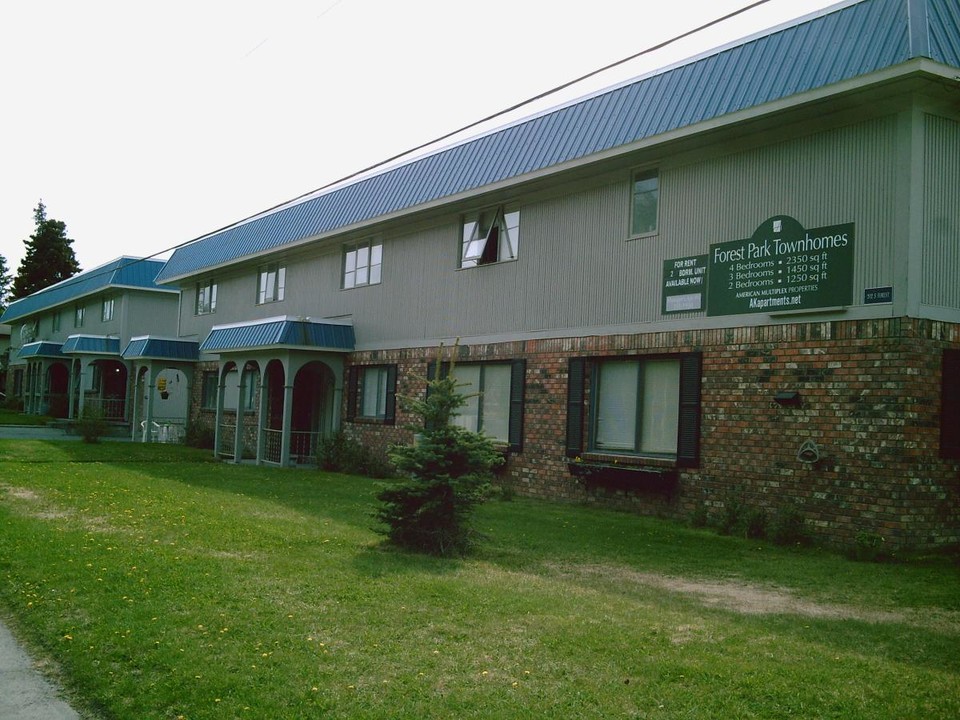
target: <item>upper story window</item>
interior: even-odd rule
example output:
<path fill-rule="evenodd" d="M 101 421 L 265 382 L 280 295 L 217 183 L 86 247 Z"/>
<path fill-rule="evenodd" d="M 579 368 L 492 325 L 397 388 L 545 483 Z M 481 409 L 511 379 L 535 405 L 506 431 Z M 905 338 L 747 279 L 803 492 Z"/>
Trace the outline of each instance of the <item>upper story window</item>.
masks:
<path fill-rule="evenodd" d="M 658 229 L 659 186 L 658 170 L 650 170 L 638 173 L 633 176 L 631 235 L 636 236 L 655 234 Z"/>
<path fill-rule="evenodd" d="M 342 287 L 347 289 L 359 286 L 378 284 L 381 282 L 382 259 L 382 244 L 369 241 L 345 246 L 343 260 Z"/>
<path fill-rule="evenodd" d="M 217 296 L 217 283 L 211 280 L 201 283 L 197 283 L 195 313 L 197 315 L 210 314 L 216 312 Z"/>
<path fill-rule="evenodd" d="M 260 267 L 258 271 L 258 279 L 257 302 L 259 304 L 282 301 L 284 299 L 285 283 L 285 267 L 276 263 L 272 263 Z"/>
<path fill-rule="evenodd" d="M 105 298 L 102 303 L 102 311 L 101 316 L 102 322 L 108 322 L 114 319 L 115 305 L 115 298 Z"/>
<path fill-rule="evenodd" d="M 51 330 L 54 332 L 59 332 L 61 327 L 61 314 L 58 310 L 52 314 L 51 319 Z"/>
<path fill-rule="evenodd" d="M 461 256 L 460 267 L 465 268 L 513 260 L 517 259 L 520 239 L 520 210 L 505 211 L 503 207 L 465 216 L 463 220 L 461 246 Z"/>
<path fill-rule="evenodd" d="M 74 313 L 74 327 L 79 328 L 83 326 L 84 322 L 85 307 L 82 305 L 76 305 Z"/>

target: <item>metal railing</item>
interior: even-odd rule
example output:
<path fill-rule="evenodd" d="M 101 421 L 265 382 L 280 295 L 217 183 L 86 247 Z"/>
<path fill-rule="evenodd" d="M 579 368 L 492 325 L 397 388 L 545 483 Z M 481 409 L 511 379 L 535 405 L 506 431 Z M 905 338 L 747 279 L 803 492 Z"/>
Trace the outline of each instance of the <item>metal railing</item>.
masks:
<path fill-rule="evenodd" d="M 320 432 L 292 431 L 290 435 L 290 462 L 299 465 L 311 464 L 315 463 L 318 442 L 320 436 Z M 281 463 L 282 431 L 276 429 L 262 428 L 264 443 L 262 461 L 278 464 Z"/>
<path fill-rule="evenodd" d="M 218 456 L 234 459 L 235 454 L 235 444 L 237 429 L 236 423 L 221 422 L 219 426 L 219 441 L 217 451 Z"/>

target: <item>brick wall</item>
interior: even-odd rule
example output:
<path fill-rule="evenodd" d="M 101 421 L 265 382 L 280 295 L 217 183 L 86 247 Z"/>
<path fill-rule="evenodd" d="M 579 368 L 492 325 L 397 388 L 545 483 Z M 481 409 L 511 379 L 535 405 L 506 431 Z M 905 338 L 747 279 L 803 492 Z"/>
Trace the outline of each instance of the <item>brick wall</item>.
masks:
<path fill-rule="evenodd" d="M 826 542 L 849 546 L 860 531 L 879 533 L 894 546 L 926 546 L 960 542 L 960 464 L 938 458 L 941 353 L 946 347 L 960 347 L 960 325 L 895 317 L 887 320 L 802 323 L 758 327 L 539 340 L 458 347 L 463 360 L 527 359 L 523 451 L 511 455 L 500 480 L 522 495 L 589 503 L 684 519 L 700 508 L 717 514 L 732 499 L 775 514 L 785 503 L 795 504 L 817 536 Z M 588 488 L 569 473 L 565 447 L 568 361 L 572 357 L 639 356 L 700 351 L 703 359 L 700 466 L 679 471 L 679 488 L 674 494 Z M 436 357 L 436 347 L 353 354 L 353 364 L 398 364 L 398 396 L 424 392 L 427 361 Z M 398 402 L 397 424 L 344 423 L 345 432 L 382 454 L 392 442 L 409 442 L 413 434 L 403 426 L 413 421 Z M 806 439 L 816 442 L 822 457 L 815 465 L 798 461 L 797 452 Z M 779 406 L 772 397 L 783 390 L 800 392 L 800 406 Z"/>

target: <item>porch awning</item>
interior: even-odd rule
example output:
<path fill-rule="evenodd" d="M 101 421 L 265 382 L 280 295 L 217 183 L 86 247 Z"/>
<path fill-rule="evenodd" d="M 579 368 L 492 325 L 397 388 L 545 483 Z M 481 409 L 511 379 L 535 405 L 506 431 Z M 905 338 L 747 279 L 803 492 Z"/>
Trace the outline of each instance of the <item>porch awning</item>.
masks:
<path fill-rule="evenodd" d="M 192 341 L 144 336 L 131 339 L 121 355 L 127 360 L 152 359 L 176 361 L 193 362 L 199 360 L 199 343 Z"/>
<path fill-rule="evenodd" d="M 63 358 L 62 344 L 58 343 L 43 341 L 39 341 L 23 345 L 19 350 L 17 356 L 20 359 L 35 358 L 33 357 L 59 358 Z"/>
<path fill-rule="evenodd" d="M 80 335 L 71 335 L 63 345 L 62 350 L 63 354 L 87 354 L 110 355 L 120 355 L 120 342 L 118 337 Z"/>
<path fill-rule="evenodd" d="M 319 350 L 338 352 L 348 352 L 354 350 L 355 340 L 353 325 L 328 321 L 314 321 L 307 319 L 273 318 L 266 320 L 213 327 L 207 337 L 200 345 L 200 351 L 208 353 L 223 353 L 272 348 Z"/>

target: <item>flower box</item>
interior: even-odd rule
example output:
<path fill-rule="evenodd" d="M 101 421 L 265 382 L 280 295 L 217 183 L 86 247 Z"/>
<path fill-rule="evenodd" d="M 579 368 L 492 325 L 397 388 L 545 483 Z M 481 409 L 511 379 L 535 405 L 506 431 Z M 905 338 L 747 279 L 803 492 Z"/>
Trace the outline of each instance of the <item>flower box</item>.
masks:
<path fill-rule="evenodd" d="M 599 487 L 618 490 L 662 493 L 671 498 L 677 489 L 678 477 L 676 469 L 659 467 L 624 465 L 613 463 L 603 463 L 584 461 L 570 461 L 568 465 L 569 472 L 588 488 Z"/>

